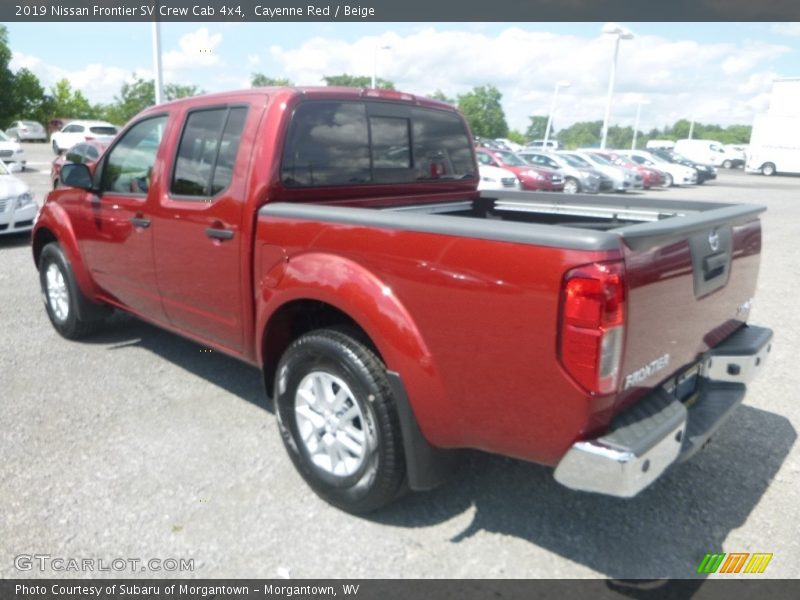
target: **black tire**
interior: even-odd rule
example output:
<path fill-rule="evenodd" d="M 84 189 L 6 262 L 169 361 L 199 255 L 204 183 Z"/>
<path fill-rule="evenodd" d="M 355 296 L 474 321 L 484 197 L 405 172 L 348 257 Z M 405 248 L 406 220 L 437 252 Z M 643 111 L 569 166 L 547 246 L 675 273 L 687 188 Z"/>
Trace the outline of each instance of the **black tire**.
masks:
<path fill-rule="evenodd" d="M 52 142 L 52 146 L 53 152 L 57 155 L 58 155 L 62 152 L 61 151 L 57 144 L 55 140 Z"/>
<path fill-rule="evenodd" d="M 382 362 L 370 348 L 350 335 L 337 330 L 321 329 L 306 333 L 292 343 L 281 358 L 277 371 L 274 393 L 277 420 L 284 444 L 297 470 L 314 491 L 324 500 L 348 513 L 359 514 L 368 512 L 388 504 L 398 496 L 405 480 L 405 459 L 400 427 L 394 401 Z M 350 419 L 350 429 L 364 436 L 363 453 L 360 457 L 339 441 L 348 425 L 341 425 L 343 417 L 357 410 L 358 416 Z M 320 389 L 328 385 L 335 398 L 344 397 L 341 408 L 334 413 L 330 404 L 317 404 Z M 351 461 L 349 467 L 343 466 L 345 461 L 334 464 L 331 446 L 338 443 L 339 456 Z M 313 416 L 324 421 L 324 426 L 317 426 L 307 417 L 309 409 L 314 410 Z M 342 472 L 331 472 L 331 465 L 340 467 Z M 335 437 L 328 427 L 337 429 Z M 305 442 L 300 431 L 301 427 L 305 433 Z M 326 464 L 326 453 L 330 460 L 330 465 Z"/>
<path fill-rule="evenodd" d="M 575 194 L 581 192 L 581 186 L 578 180 L 572 177 L 566 178 L 563 191 L 568 194 Z"/>
<path fill-rule="evenodd" d="M 674 180 L 673 176 L 669 173 L 665 173 L 665 178 L 664 187 L 669 188 L 673 186 L 674 184 Z"/>
<path fill-rule="evenodd" d="M 776 168 L 774 164 L 769 161 L 761 166 L 761 173 L 765 176 L 771 176 L 775 174 Z"/>
<path fill-rule="evenodd" d="M 58 243 L 52 242 L 44 247 L 40 255 L 39 266 L 40 283 L 47 314 L 56 331 L 65 338 L 73 340 L 82 338 L 92 334 L 101 329 L 104 323 L 104 319 L 87 320 L 80 317 L 78 313 L 78 304 L 83 303 L 87 306 L 92 304 L 82 293 L 75 280 L 73 272 L 69 262 Z M 58 290 L 53 281 L 49 281 L 49 276 L 58 278 L 59 274 L 63 284 L 63 294 L 59 294 Z M 61 298 L 64 302 L 60 302 L 57 298 Z"/>
<path fill-rule="evenodd" d="M 722 167 L 726 169 L 730 169 L 733 168 L 733 164 L 731 160 L 724 160 L 722 164 Z"/>

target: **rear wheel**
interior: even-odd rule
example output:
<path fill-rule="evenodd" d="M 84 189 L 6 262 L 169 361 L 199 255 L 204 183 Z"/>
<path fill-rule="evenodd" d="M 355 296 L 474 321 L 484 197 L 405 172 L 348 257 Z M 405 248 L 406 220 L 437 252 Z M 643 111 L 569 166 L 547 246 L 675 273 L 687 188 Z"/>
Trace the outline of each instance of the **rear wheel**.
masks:
<path fill-rule="evenodd" d="M 83 295 L 75 280 L 72 269 L 59 244 L 54 242 L 46 245 L 42 250 L 39 263 L 39 271 L 42 294 L 48 316 L 52 324 L 59 334 L 68 339 L 78 339 L 98 331 L 103 325 L 103 319 L 91 320 L 81 318 L 78 312 L 78 302 L 85 302 L 88 306 L 91 302 Z"/>
<path fill-rule="evenodd" d="M 364 513 L 388 504 L 399 494 L 405 479 L 405 461 L 398 417 L 383 364 L 372 350 L 353 336 L 337 330 L 321 329 L 303 335 L 290 345 L 279 362 L 274 393 L 277 420 L 284 444 L 297 470 L 314 491 L 326 501 L 350 513 Z"/>
<path fill-rule="evenodd" d="M 580 183 L 575 179 L 570 177 L 565 180 L 564 189 L 563 188 L 564 193 L 573 194 L 580 192 Z"/>
<path fill-rule="evenodd" d="M 761 173 L 766 176 L 771 176 L 775 174 L 776 168 L 774 164 L 770 162 L 763 164 L 761 168 Z"/>
<path fill-rule="evenodd" d="M 722 167 L 726 169 L 731 169 L 733 166 L 733 164 L 731 160 L 724 160 L 722 164 Z"/>

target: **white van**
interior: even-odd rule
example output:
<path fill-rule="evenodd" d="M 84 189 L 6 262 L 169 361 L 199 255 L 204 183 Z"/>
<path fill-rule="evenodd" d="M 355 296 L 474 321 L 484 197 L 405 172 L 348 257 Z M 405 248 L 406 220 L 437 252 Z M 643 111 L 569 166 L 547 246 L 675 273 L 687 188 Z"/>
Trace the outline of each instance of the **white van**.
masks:
<path fill-rule="evenodd" d="M 675 142 L 670 140 L 649 140 L 646 144 L 646 149 L 673 149 L 675 145 Z"/>
<path fill-rule="evenodd" d="M 745 170 L 751 173 L 761 173 L 768 176 L 778 173 L 787 173 L 800 174 L 800 118 L 794 117 L 773 116 L 766 114 L 756 116 L 752 130 L 750 144 L 746 153 L 747 159 Z"/>
<path fill-rule="evenodd" d="M 695 162 L 717 166 L 722 166 L 726 159 L 730 159 L 730 156 L 726 154 L 723 144 L 714 140 L 692 139 L 683 139 L 676 142 L 674 148 L 675 152 Z"/>

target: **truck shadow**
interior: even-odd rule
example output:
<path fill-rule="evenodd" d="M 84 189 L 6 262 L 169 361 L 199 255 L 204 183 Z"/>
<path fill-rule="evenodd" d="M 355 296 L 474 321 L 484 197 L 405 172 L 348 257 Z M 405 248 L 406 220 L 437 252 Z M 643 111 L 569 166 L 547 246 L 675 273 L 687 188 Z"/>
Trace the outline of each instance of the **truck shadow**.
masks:
<path fill-rule="evenodd" d="M 786 417 L 748 406 L 740 406 L 729 422 L 725 424 L 705 450 L 686 463 L 675 466 L 658 481 L 636 497 L 628 500 L 571 491 L 556 483 L 549 468 L 472 451 L 456 479 L 431 492 L 413 494 L 371 518 L 376 522 L 404 527 L 424 527 L 443 522 L 472 509 L 474 515 L 468 526 L 450 540 L 457 544 L 482 531 L 521 538 L 611 578 L 699 578 L 695 571 L 706 553 L 720 552 L 729 532 L 743 525 L 781 466 L 798 436 Z M 756 548 L 761 552 L 771 552 L 769 548 Z"/>
<path fill-rule="evenodd" d="M 272 413 L 272 404 L 266 397 L 259 369 L 219 352 L 207 350 L 199 344 L 123 313 L 117 312 L 109 319 L 107 327 L 101 332 L 80 342 L 84 344 L 107 345 L 109 350 L 131 347 L 143 348 L 161 357 L 187 371 L 230 393 Z"/>
<path fill-rule="evenodd" d="M 708 447 L 686 463 L 672 467 L 662 478 L 636 497 L 628 500 L 571 491 L 554 482 L 552 468 L 475 451 L 465 452 L 465 460 L 455 477 L 434 491 L 411 494 L 365 519 L 377 523 L 404 528 L 431 527 L 472 511 L 472 521 L 450 540 L 456 545 L 482 532 L 513 536 L 585 566 L 609 578 L 648 579 L 666 577 L 697 580 L 681 583 L 679 597 L 689 598 L 704 581 L 695 571 L 705 554 L 719 552 L 731 531 L 743 525 L 785 460 L 798 436 L 788 418 L 743 404 L 715 436 Z M 115 315 L 104 332 L 83 342 L 107 345 L 110 351 L 131 346 L 146 349 L 205 380 L 272 413 L 273 408 L 265 396 L 259 370 L 220 353 L 200 353 L 200 345 L 126 315 Z M 634 597 L 649 593 L 636 582 L 608 582 L 617 592 Z M 754 551 L 771 552 L 771 548 L 758 548 Z"/>

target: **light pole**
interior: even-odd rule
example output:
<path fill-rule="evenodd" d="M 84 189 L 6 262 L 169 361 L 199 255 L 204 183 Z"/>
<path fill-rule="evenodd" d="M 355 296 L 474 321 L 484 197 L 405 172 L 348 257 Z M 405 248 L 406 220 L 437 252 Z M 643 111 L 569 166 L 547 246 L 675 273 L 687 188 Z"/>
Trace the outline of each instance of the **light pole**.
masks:
<path fill-rule="evenodd" d="M 603 125 L 601 141 L 601 149 L 605 149 L 607 140 L 612 98 L 615 80 L 615 73 L 620 40 L 624 39 L 626 40 L 633 39 L 634 35 L 630 30 L 615 23 L 607 23 L 602 29 L 603 33 L 615 36 L 615 43 L 607 96 L 605 114 Z"/>
<path fill-rule="evenodd" d="M 559 89 L 563 87 L 569 87 L 571 82 L 562 80 L 557 82 L 556 81 L 552 99 L 542 146 L 542 150 L 546 150 L 552 123 L 553 116 L 556 106 L 557 98 Z"/>
<path fill-rule="evenodd" d="M 650 100 L 642 99 L 638 102 L 633 135 L 633 139 L 631 149 L 634 150 L 636 149 L 636 143 L 640 118 L 641 109 L 642 105 L 650 104 Z"/>
<path fill-rule="evenodd" d="M 374 89 L 376 88 L 377 80 L 377 60 L 378 50 L 391 50 L 393 46 L 387 45 L 378 47 L 376 44 L 375 51 L 373 57 L 373 70 L 371 82 L 371 88 Z"/>
<path fill-rule="evenodd" d="M 158 104 L 162 103 L 163 99 L 162 68 L 161 46 L 160 29 L 160 24 L 158 20 L 154 19 L 152 26 L 152 44 L 153 50 L 154 80 L 155 103 Z"/>

